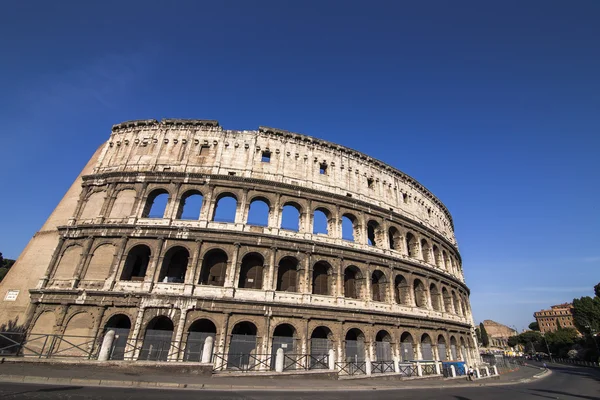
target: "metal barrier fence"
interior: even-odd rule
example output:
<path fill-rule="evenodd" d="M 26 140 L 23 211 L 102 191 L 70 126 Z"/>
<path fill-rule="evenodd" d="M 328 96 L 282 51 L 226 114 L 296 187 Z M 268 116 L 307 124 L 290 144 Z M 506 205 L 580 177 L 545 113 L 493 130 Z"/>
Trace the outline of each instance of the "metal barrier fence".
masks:
<path fill-rule="evenodd" d="M 399 364 L 399 373 L 404 376 L 410 377 L 413 376 L 417 376 L 418 372 L 416 364 Z"/>
<path fill-rule="evenodd" d="M 339 374 L 352 376 L 355 375 L 366 375 L 366 362 L 362 361 L 356 362 L 336 362 L 335 365 L 336 368 L 339 372 Z"/>
<path fill-rule="evenodd" d="M 370 364 L 372 364 L 371 371 L 373 374 L 380 373 L 393 373 L 395 372 L 394 363 L 393 361 L 374 361 Z"/>
<path fill-rule="evenodd" d="M 318 356 L 297 354 L 284 354 L 284 371 L 295 370 L 306 370 L 325 369 L 329 369 L 329 355 L 322 355 Z"/>
<path fill-rule="evenodd" d="M 4 355 L 43 358 L 65 358 L 96 359 L 99 348 L 98 338 L 91 336 L 40 334 L 30 334 L 15 332 L 0 332 L 0 355 Z"/>
<path fill-rule="evenodd" d="M 271 370 L 271 364 L 272 354 L 223 354 L 215 353 L 213 356 L 213 371 L 223 371 L 227 370 L 232 371 L 246 372 L 253 371 L 266 371 Z"/>
<path fill-rule="evenodd" d="M 431 363 L 427 364 L 421 364 L 423 376 L 428 375 L 435 375 L 436 373 L 436 371 L 435 364 Z"/>

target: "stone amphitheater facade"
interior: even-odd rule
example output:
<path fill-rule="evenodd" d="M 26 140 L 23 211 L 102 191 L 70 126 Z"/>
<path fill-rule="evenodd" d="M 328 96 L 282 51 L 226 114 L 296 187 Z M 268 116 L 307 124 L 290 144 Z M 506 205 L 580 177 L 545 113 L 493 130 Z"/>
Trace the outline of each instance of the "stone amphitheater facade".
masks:
<path fill-rule="evenodd" d="M 242 353 L 268 358 L 278 347 L 289 353 L 304 355 L 334 354 L 335 361 L 451 359 L 474 362 L 478 359 L 468 289 L 465 283 L 451 215 L 439 199 L 411 177 L 394 168 L 357 151 L 313 137 L 263 126 L 254 131 L 224 130 L 215 120 L 136 120 L 115 125 L 108 141 L 99 148 L 48 220 L 25 249 L 0 288 L 4 300 L 0 318 L 5 321 L 19 317 L 30 335 L 50 334 L 99 338 L 111 328 L 128 341 L 115 358 L 179 361 L 199 361 L 202 345 L 212 335 L 215 356 Z M 261 223 L 248 220 L 253 208 L 261 205 L 266 210 Z M 231 219 L 223 221 L 216 210 L 223 211 L 222 201 L 230 204 Z M 167 350 L 156 352 L 161 340 L 168 342 Z M 166 206 L 156 214 L 160 199 L 166 199 Z"/>

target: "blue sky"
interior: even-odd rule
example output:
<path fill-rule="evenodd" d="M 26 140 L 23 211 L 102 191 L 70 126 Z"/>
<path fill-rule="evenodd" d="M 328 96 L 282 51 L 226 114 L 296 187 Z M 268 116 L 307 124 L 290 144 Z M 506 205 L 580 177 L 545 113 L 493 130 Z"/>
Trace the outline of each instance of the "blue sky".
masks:
<path fill-rule="evenodd" d="M 489 318 L 522 329 L 533 319 L 533 311 L 591 293 L 593 285 L 600 281 L 600 156 L 600 2 L 594 0 L 571 2 L 544 0 L 488 2 L 476 1 L 237 1 L 116 2 L 4 2 L 0 14 L 0 101 L 2 165 L 0 169 L 0 251 L 14 259 L 45 220 L 97 146 L 108 138 L 111 125 L 125 120 L 152 118 L 184 118 L 217 119 L 226 129 L 255 129 L 260 125 L 273 126 L 337 142 L 376 157 L 417 178 L 446 204 L 453 216 L 476 322 Z"/>

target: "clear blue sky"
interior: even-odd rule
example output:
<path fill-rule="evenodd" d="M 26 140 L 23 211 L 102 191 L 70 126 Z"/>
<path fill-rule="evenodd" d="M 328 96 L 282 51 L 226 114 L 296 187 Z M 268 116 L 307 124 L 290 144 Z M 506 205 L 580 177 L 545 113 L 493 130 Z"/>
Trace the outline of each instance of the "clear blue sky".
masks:
<path fill-rule="evenodd" d="M 6 257 L 16 258 L 33 234 L 37 231 L 97 146 L 107 139 L 112 124 L 131 119 L 192 118 L 217 119 L 227 129 L 255 129 L 260 125 L 273 126 L 337 142 L 374 156 L 412 175 L 442 199 L 453 215 L 476 321 L 489 319 L 523 328 L 533 319 L 533 311 L 590 293 L 600 277 L 600 2 L 596 0 L 564 1 L 221 1 L 129 2 L 124 0 L 95 2 L 5 1 L 0 11 L 0 101 L 2 165 L 0 172 L 0 249 Z"/>

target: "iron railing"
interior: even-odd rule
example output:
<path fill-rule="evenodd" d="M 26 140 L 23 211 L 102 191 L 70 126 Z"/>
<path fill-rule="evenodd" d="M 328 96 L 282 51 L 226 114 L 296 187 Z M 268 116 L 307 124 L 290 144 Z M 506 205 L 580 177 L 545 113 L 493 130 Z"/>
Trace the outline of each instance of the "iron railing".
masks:
<path fill-rule="evenodd" d="M 399 372 L 401 375 L 409 377 L 413 376 L 417 376 L 418 373 L 416 364 L 399 364 Z"/>
<path fill-rule="evenodd" d="M 329 369 L 329 355 L 322 355 L 318 356 L 297 354 L 284 354 L 284 371 L 295 370 L 304 370 L 325 369 Z"/>
<path fill-rule="evenodd" d="M 29 334 L 17 332 L 0 332 L 0 355 L 46 358 L 65 358 L 96 359 L 99 351 L 99 339 L 93 336 L 62 335 L 48 334 Z"/>
<path fill-rule="evenodd" d="M 423 377 L 424 376 L 427 375 L 434 375 L 438 372 L 436 372 L 435 364 L 431 363 L 429 364 L 421 364 Z"/>
<path fill-rule="evenodd" d="M 373 374 L 378 373 L 393 373 L 395 372 L 394 363 L 393 361 L 373 361 L 371 364 L 371 371 Z"/>
<path fill-rule="evenodd" d="M 340 374 L 345 375 L 353 376 L 354 375 L 366 375 L 366 362 L 362 361 L 358 362 L 351 362 L 336 362 L 335 365 L 336 369 L 338 370 Z"/>
<path fill-rule="evenodd" d="M 215 353 L 213 356 L 213 371 L 223 371 L 227 370 L 232 371 L 246 372 L 253 371 L 266 371 L 271 370 L 271 364 L 272 354 L 229 354 Z"/>

